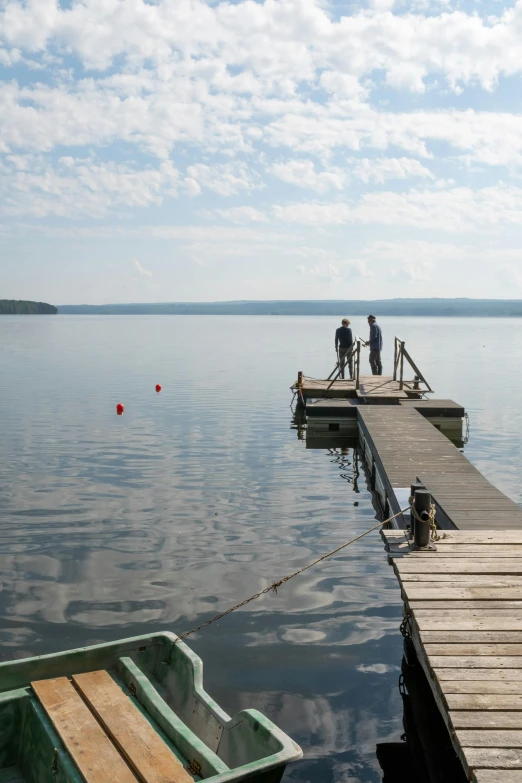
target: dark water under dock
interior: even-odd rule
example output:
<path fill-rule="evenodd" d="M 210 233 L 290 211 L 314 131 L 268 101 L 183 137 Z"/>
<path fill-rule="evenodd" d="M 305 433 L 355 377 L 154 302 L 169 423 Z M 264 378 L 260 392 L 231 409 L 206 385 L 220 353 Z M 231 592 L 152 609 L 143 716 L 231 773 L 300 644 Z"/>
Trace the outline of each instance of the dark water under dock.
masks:
<path fill-rule="evenodd" d="M 374 511 L 362 474 L 353 492 L 354 454 L 335 446 L 307 450 L 291 428 L 289 384 L 298 368 L 315 377 L 327 375 L 333 365 L 334 318 L 71 317 L 50 318 L 4 318 L 0 322 L 3 356 L 0 368 L 0 656 L 2 660 L 160 629 L 183 631 L 373 524 Z M 190 643 L 205 662 L 205 681 L 211 694 L 230 712 L 252 705 L 265 712 L 304 747 L 305 760 L 288 771 L 287 781 L 371 783 L 381 780 L 374 745 L 400 737 L 402 710 L 397 684 L 401 654 L 399 589 L 375 533 L 332 561 L 304 574 L 278 593 L 209 628 Z M 521 502 L 522 412 L 518 404 L 522 375 L 522 323 L 512 320 L 380 319 L 386 340 L 385 363 L 391 364 L 392 333 L 400 332 L 440 396 L 460 401 L 471 415 L 471 438 L 465 454 L 498 487 L 516 501 Z M 125 416 L 115 417 L 115 403 L 125 403 Z M 164 386 L 160 396 L 153 391 L 156 382 Z M 208 347 L 209 328 L 215 339 Z"/>

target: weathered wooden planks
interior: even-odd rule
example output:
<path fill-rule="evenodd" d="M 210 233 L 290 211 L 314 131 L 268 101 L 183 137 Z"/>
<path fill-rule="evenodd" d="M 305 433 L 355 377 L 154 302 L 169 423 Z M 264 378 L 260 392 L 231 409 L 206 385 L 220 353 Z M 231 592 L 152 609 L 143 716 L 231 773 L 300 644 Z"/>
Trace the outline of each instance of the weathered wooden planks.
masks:
<path fill-rule="evenodd" d="M 383 531 L 395 572 L 400 583 L 414 645 L 440 710 L 447 724 L 453 743 L 469 779 L 481 783 L 522 783 L 522 585 L 520 533 L 497 530 L 474 533 L 454 531 L 437 542 L 437 551 L 427 555 L 410 551 L 404 552 L 406 540 L 401 531 Z"/>
<path fill-rule="evenodd" d="M 465 631 L 447 630 L 442 630 L 424 631 L 422 635 L 424 643 L 428 643 L 450 645 L 464 643 L 471 643 L 476 645 L 497 643 L 500 644 L 511 644 L 522 643 L 522 631 L 475 631 L 472 633 Z"/>
<path fill-rule="evenodd" d="M 455 574 L 469 574 L 522 575 L 522 558 L 492 560 L 488 558 L 481 559 L 477 554 L 467 558 L 463 556 L 459 558 L 446 558 L 442 555 L 438 558 L 430 556 L 430 558 L 403 558 L 395 564 L 399 575 L 403 573 L 416 573 L 421 574 L 425 573 L 436 574 L 442 573 Z"/>
<path fill-rule="evenodd" d="M 518 542 L 522 542 L 522 509 L 488 481 L 451 442 L 413 407 L 409 405 L 362 405 L 357 408 L 357 416 L 362 437 L 369 445 L 381 478 L 387 485 L 388 496 L 396 488 L 405 488 L 418 479 L 423 483 L 432 494 L 437 504 L 439 517 L 444 521 L 446 527 L 453 523 L 459 530 L 497 527 L 518 529 L 521 534 Z"/>
<path fill-rule="evenodd" d="M 106 671 L 101 670 L 73 676 L 73 681 L 108 734 L 143 783 L 192 783 L 192 779 L 178 759 L 145 718 Z"/>
<path fill-rule="evenodd" d="M 479 769 L 475 771 L 474 776 L 475 783 L 521 783 L 522 778 L 519 771 L 515 770 L 487 769 Z"/>
<path fill-rule="evenodd" d="M 111 783 L 136 783 L 137 779 L 120 755 L 104 731 L 67 678 L 61 678 L 38 681 L 31 683 L 33 689 L 67 749 L 87 783 L 106 783 L 110 777 Z"/>
<path fill-rule="evenodd" d="M 465 747 L 471 747 L 522 748 L 522 730 L 515 730 L 509 729 L 505 730 L 499 729 L 460 729 L 458 732 L 459 740 Z"/>
<path fill-rule="evenodd" d="M 522 711 L 495 711 L 467 710 L 463 711 L 455 710 L 450 715 L 452 724 L 455 729 L 517 729 L 522 730 Z"/>
<path fill-rule="evenodd" d="M 440 644 L 424 643 L 424 650 L 428 656 L 505 656 L 510 655 L 522 657 L 522 643 L 482 643 L 475 641 L 470 641 L 468 637 L 468 643 L 444 643 Z M 461 672 L 463 676 L 466 674 L 477 676 L 477 674 L 471 671 L 457 667 L 456 671 Z M 502 678 L 506 673 L 498 670 L 497 675 Z M 480 673 L 485 675 L 486 669 L 479 668 Z M 519 676 L 522 680 L 522 669 Z M 515 676 L 512 671 L 509 676 Z"/>

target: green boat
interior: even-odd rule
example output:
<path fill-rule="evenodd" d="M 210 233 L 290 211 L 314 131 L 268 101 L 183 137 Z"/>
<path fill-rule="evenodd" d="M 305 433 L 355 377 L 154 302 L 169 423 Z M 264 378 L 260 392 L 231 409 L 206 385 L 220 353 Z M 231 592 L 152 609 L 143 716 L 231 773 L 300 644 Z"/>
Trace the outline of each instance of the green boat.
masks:
<path fill-rule="evenodd" d="M 187 783 L 208 779 L 215 783 L 233 781 L 280 782 L 287 763 L 302 758 L 302 751 L 288 736 L 254 708 L 243 710 L 231 718 L 203 690 L 201 659 L 172 633 L 149 636 L 141 636 L 55 654 L 19 660 L 0 664 L 0 783 L 153 783 Z"/>

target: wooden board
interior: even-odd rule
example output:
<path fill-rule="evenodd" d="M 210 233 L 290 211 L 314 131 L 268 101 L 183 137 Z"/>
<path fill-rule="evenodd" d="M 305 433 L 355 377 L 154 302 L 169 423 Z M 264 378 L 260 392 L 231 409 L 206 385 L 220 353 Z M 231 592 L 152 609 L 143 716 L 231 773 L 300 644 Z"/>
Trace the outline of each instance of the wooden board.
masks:
<path fill-rule="evenodd" d="M 419 601 L 429 601 L 433 604 L 454 601 L 507 601 L 522 601 L 522 585 L 507 587 L 465 585 L 460 583 L 443 583 L 434 590 L 432 583 L 422 583 L 408 586 L 407 595 L 410 604 Z"/>
<path fill-rule="evenodd" d="M 512 682 L 517 683 L 517 686 L 520 690 L 522 681 L 522 669 L 503 668 L 503 669 L 474 667 L 476 668 L 444 667 L 439 668 L 434 667 L 434 673 L 440 683 L 443 681 L 454 681 L 458 682 L 467 681 L 479 681 L 484 682 L 489 681 Z"/>
<path fill-rule="evenodd" d="M 422 638 L 425 644 L 442 644 L 450 646 L 454 644 L 467 643 L 476 645 L 483 644 L 513 644 L 522 643 L 522 631 L 476 631 L 472 632 L 466 631 L 459 631 L 452 629 L 444 629 L 442 630 L 433 630 L 423 631 Z"/>
<path fill-rule="evenodd" d="M 415 582 L 436 582 L 441 585 L 446 582 L 455 585 L 462 582 L 464 586 L 470 586 L 475 585 L 479 586 L 504 587 L 522 586 L 522 575 L 480 574 L 456 574 L 434 573 L 425 573 L 421 574 L 413 573 L 401 573 L 400 580 L 403 584 Z"/>
<path fill-rule="evenodd" d="M 428 656 L 471 656 L 476 655 L 483 656 L 508 656 L 506 655 L 522 656 L 522 643 L 502 644 L 481 643 L 470 641 L 468 637 L 468 643 L 450 643 L 438 644 L 424 643 L 424 650 Z M 467 670 L 459 668 L 458 671 L 472 675 L 474 673 Z M 503 676 L 505 673 L 500 671 L 498 674 Z"/>
<path fill-rule="evenodd" d="M 520 680 L 513 681 L 493 680 L 468 680 L 462 681 L 448 680 L 443 682 L 443 689 L 445 694 L 464 694 L 520 694 L 522 689 Z"/>
<path fill-rule="evenodd" d="M 489 710 L 497 711 L 502 710 L 515 711 L 522 710 L 522 693 L 517 695 L 485 694 L 446 694 L 447 703 L 450 710 L 476 710 L 480 711 Z"/>
<path fill-rule="evenodd" d="M 102 670 L 73 676 L 73 681 L 93 712 L 130 765 L 144 783 L 194 783 L 192 779 L 178 759 L 146 719 L 106 671 Z"/>
<path fill-rule="evenodd" d="M 519 775 L 522 780 L 522 750 L 517 748 L 487 748 L 464 747 L 463 750 L 469 767 L 474 768 L 479 767 L 483 767 L 491 769 L 515 769 L 519 770 Z"/>
<path fill-rule="evenodd" d="M 522 558 L 522 547 L 518 547 L 506 548 L 504 544 L 501 548 L 489 548 L 487 552 L 485 547 L 481 547 L 468 553 L 465 548 L 453 547 L 454 551 L 448 551 L 448 547 L 439 546 L 437 541 L 436 544 L 437 550 L 416 552 L 409 547 L 397 553 L 390 552 L 390 555 L 401 555 L 403 560 L 397 562 L 405 562 L 412 559 L 421 560 L 434 559 L 435 555 L 438 555 L 438 561 L 442 558 L 446 560 L 451 558 L 468 559 L 469 554 L 473 554 L 477 558 L 481 560 L 488 559 L 498 560 L 499 558 L 518 559 Z"/>
<path fill-rule="evenodd" d="M 518 669 L 522 668 L 522 656 L 489 656 L 485 655 L 465 656 L 456 656 L 446 655 L 444 656 L 431 656 L 428 661 L 434 669 L 441 668 L 492 668 L 496 670 L 501 669 Z"/>
<path fill-rule="evenodd" d="M 468 747 L 522 748 L 522 730 L 502 729 L 460 729 L 456 732 L 461 745 Z"/>
<path fill-rule="evenodd" d="M 418 611 L 425 609 L 432 611 L 452 609 L 487 609 L 491 611 L 499 609 L 499 613 L 505 613 L 509 609 L 522 609 L 522 601 L 518 600 L 455 600 L 423 601 L 411 600 L 407 602 L 411 610 Z"/>
<path fill-rule="evenodd" d="M 463 710 L 465 711 L 454 710 L 450 715 L 452 725 L 456 730 L 461 729 L 515 729 L 522 730 L 522 711 L 497 711 Z"/>
<path fill-rule="evenodd" d="M 515 770 L 489 769 L 478 769 L 474 771 L 474 779 L 475 783 L 521 783 L 522 777 L 519 771 Z"/>
<path fill-rule="evenodd" d="M 68 751 L 87 783 L 107 783 L 110 777 L 111 783 L 134 783 L 137 779 L 114 746 L 71 683 L 64 677 L 32 682 L 31 686 Z"/>
<path fill-rule="evenodd" d="M 393 562 L 399 574 L 413 573 L 424 574 L 428 573 L 433 574 L 445 573 L 454 574 L 469 574 L 522 575 L 522 559 L 517 558 L 497 560 L 481 559 L 476 556 L 457 558 L 446 558 L 442 556 L 436 559 L 431 557 L 427 560 L 422 558 L 402 558 Z"/>

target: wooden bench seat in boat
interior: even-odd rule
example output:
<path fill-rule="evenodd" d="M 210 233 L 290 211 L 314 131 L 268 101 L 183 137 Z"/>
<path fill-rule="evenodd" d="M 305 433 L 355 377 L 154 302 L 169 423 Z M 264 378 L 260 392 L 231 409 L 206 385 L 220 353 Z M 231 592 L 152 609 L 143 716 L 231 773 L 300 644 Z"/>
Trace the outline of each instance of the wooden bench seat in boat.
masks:
<path fill-rule="evenodd" d="M 181 762 L 106 670 L 101 670 L 72 676 L 72 683 L 66 677 L 32 682 L 31 686 L 70 755 L 87 783 L 136 783 L 193 783 L 193 779 L 188 773 Z"/>

